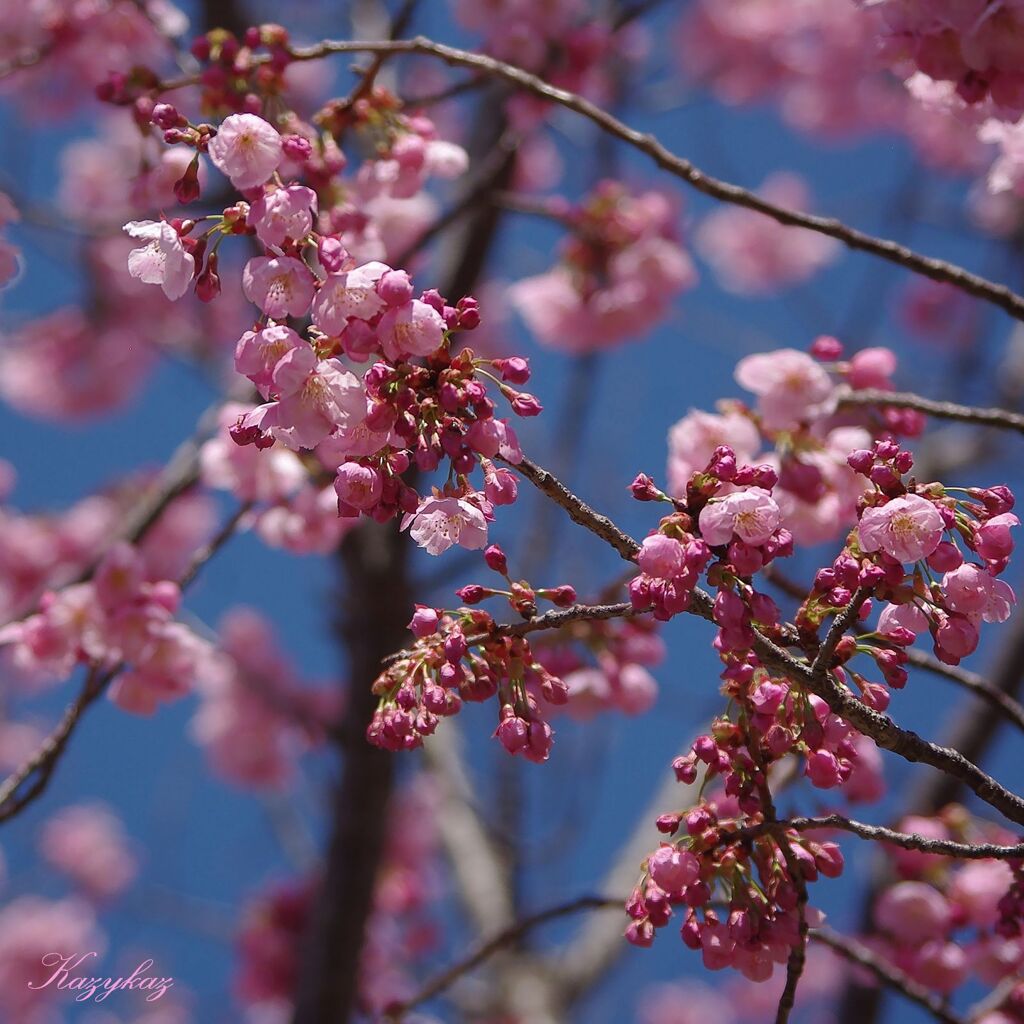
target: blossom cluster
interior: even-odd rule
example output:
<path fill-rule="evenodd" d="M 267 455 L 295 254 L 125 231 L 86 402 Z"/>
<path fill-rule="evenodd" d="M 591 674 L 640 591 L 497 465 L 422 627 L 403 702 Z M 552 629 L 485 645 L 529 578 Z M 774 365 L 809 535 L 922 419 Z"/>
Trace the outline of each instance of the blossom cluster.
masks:
<path fill-rule="evenodd" d="M 88 664 L 97 672 L 113 670 L 125 663 L 130 667 L 119 672 L 110 690 L 110 698 L 124 710 L 151 715 L 159 705 L 185 696 L 210 651 L 209 645 L 175 617 L 181 597 L 177 584 L 169 580 L 147 581 L 144 562 L 138 551 L 126 543 L 116 543 L 106 553 L 89 581 L 44 594 L 38 613 L 0 629 L 0 643 L 13 646 L 14 663 L 25 670 L 65 678 L 77 664 Z"/>
<path fill-rule="evenodd" d="M 820 570 L 796 621 L 799 627 L 812 630 L 834 609 L 846 607 L 857 592 L 886 601 L 876 631 L 883 645 L 866 644 L 890 684 L 901 688 L 906 679 L 904 647 L 913 644 L 919 634 L 930 633 L 937 658 L 953 666 L 977 648 L 981 622 L 1005 622 L 1017 600 L 1011 587 L 999 578 L 1013 550 L 1012 528 L 1020 522 L 1012 512 L 1014 497 L 1006 486 L 961 491 L 938 484 L 921 485 L 906 476 L 913 467 L 913 456 L 894 441 L 876 441 L 872 449 L 857 449 L 848 456 L 850 466 L 874 485 L 859 501 L 859 523 L 855 534 L 830 567 Z M 854 649 L 841 651 L 844 660 Z"/>
<path fill-rule="evenodd" d="M 960 861 L 943 855 L 886 846 L 893 875 L 872 908 L 873 933 L 863 939 L 871 948 L 923 986 L 946 998 L 974 978 L 992 989 L 1007 982 L 1024 964 L 1024 945 L 1021 938 L 1020 863 L 997 860 Z M 912 817 L 900 822 L 900 829 L 930 839 L 974 843 L 1012 844 L 1019 838 L 1010 831 L 973 817 L 965 808 L 951 804 L 934 817 Z M 1019 985 L 985 1020 L 989 1024 L 1006 1024 L 1020 1020 L 1023 1007 Z"/>
<path fill-rule="evenodd" d="M 671 201 L 659 192 L 631 193 L 618 182 L 604 181 L 577 207 L 564 208 L 559 203 L 551 210 L 571 228 L 571 238 L 564 244 L 561 261 L 545 273 L 519 280 L 508 288 L 508 299 L 541 344 L 567 351 L 582 352 L 612 347 L 630 339 L 640 338 L 666 315 L 674 298 L 697 282 L 691 258 L 680 243 L 674 223 L 675 213 Z"/>
<path fill-rule="evenodd" d="M 789 348 L 745 357 L 736 365 L 736 382 L 757 396 L 752 408 L 731 399 L 720 402 L 717 414 L 693 410 L 669 429 L 668 493 L 683 496 L 693 473 L 703 467 L 719 445 L 731 447 L 737 459 L 773 467 L 779 479 L 772 495 L 781 512 L 781 522 L 799 545 L 812 545 L 834 538 L 856 521 L 858 499 L 868 486 L 846 463 L 850 451 L 867 447 L 875 437 L 897 434 L 914 437 L 923 430 L 924 418 L 914 410 L 883 408 L 864 413 L 837 409 L 840 386 L 892 390 L 897 357 L 887 348 L 866 348 L 843 360 L 843 348 L 837 340 L 823 335 L 813 343 L 810 354 Z"/>
<path fill-rule="evenodd" d="M 216 652 L 207 660 L 194 685 L 200 701 L 190 725 L 191 736 L 203 747 L 216 774 L 236 784 L 257 789 L 284 789 L 294 778 L 298 759 L 307 751 L 322 742 L 340 710 L 337 688 L 314 688 L 302 683 L 274 642 L 271 623 L 253 609 L 238 607 L 226 614 L 219 626 Z"/>
<path fill-rule="evenodd" d="M 389 750 L 413 749 L 435 731 L 441 719 L 458 713 L 464 701 L 479 702 L 499 697 L 499 721 L 494 735 L 508 752 L 538 763 L 548 760 L 554 733 L 545 716 L 546 708 L 567 705 L 570 693 L 565 681 L 552 673 L 534 653 L 529 639 L 514 630 L 499 630 L 494 618 L 483 609 L 463 608 L 450 612 L 418 604 L 409 626 L 417 640 L 412 648 L 399 654 L 372 685 L 381 700 L 366 733 L 371 743 Z M 456 592 L 470 606 L 492 596 L 503 596 L 516 614 L 527 620 L 538 614 L 538 600 L 547 601 L 557 608 L 567 608 L 576 602 L 576 591 L 569 585 L 536 589 L 524 580 L 515 581 L 509 576 L 506 556 L 498 545 L 489 545 L 483 553 L 487 566 L 504 578 L 508 590 L 469 584 Z"/>

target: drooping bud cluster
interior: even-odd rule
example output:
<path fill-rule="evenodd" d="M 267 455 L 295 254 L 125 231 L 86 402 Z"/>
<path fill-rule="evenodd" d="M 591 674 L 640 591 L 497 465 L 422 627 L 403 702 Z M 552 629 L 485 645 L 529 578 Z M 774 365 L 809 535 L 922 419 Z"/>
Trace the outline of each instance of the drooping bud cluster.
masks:
<path fill-rule="evenodd" d="M 494 618 L 482 609 L 463 608 L 450 612 L 419 605 L 408 627 L 417 638 L 415 645 L 395 659 L 374 683 L 374 691 L 382 699 L 367 732 L 370 742 L 391 750 L 412 749 L 435 730 L 441 718 L 457 714 L 465 700 L 479 702 L 499 696 L 499 721 L 494 735 L 508 752 L 536 762 L 545 762 L 551 749 L 553 732 L 544 715 L 548 707 L 566 705 L 570 689 L 534 652 L 528 639 L 514 628 L 500 631 Z M 483 554 L 488 567 L 504 578 L 506 587 L 492 588 L 473 583 L 456 592 L 470 606 L 492 596 L 502 596 L 523 621 L 538 616 L 538 601 L 547 601 L 556 608 L 568 608 L 576 602 L 576 591 L 568 585 L 536 589 L 525 581 L 510 578 L 505 554 L 497 545 L 490 545 Z"/>
<path fill-rule="evenodd" d="M 791 875 L 792 865 L 777 836 L 757 818 L 736 817 L 734 802 L 705 800 L 684 815 L 667 815 L 658 821 L 660 830 L 671 833 L 683 827 L 683 839 L 663 843 L 646 861 L 643 878 L 625 905 L 631 921 L 626 930 L 627 939 L 637 945 L 651 945 L 657 929 L 667 925 L 677 909 L 682 916 L 681 936 L 688 949 L 701 950 L 704 966 L 713 971 L 733 966 L 753 981 L 766 981 L 777 964 L 785 963 L 793 946 L 799 942 L 798 889 Z M 804 883 L 841 874 L 844 858 L 835 843 L 787 830 L 784 841 Z M 812 922 L 821 916 L 808 907 L 805 915 Z"/>

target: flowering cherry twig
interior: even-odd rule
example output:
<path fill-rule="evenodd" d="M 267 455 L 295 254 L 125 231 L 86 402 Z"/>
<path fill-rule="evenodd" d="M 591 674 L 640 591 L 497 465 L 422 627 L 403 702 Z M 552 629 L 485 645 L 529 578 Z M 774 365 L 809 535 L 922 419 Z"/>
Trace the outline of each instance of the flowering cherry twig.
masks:
<path fill-rule="evenodd" d="M 96 663 L 90 667 L 78 696 L 68 707 L 58 724 L 32 756 L 0 785 L 0 823 L 9 820 L 26 808 L 44 793 L 68 744 L 84 713 L 105 691 L 124 665 L 119 664 L 103 672 Z M 238 508 L 209 542 L 197 551 L 177 583 L 181 589 L 187 587 L 207 563 L 230 538 L 249 511 L 249 504 L 243 504 Z M 25 790 L 21 789 L 30 779 L 31 783 Z"/>
<path fill-rule="evenodd" d="M 791 818 L 779 825 L 800 832 L 821 829 L 838 829 L 849 832 L 861 838 L 889 843 L 905 849 L 963 859 L 1013 859 L 1024 857 L 1024 843 L 1013 845 L 990 844 L 986 843 L 970 844 L 898 832 L 884 827 L 867 824 L 846 818 L 836 813 L 824 816 Z"/>
<path fill-rule="evenodd" d="M 1015 431 L 1024 433 L 1024 415 L 1008 410 L 997 408 L 972 407 L 950 402 L 932 400 L 911 393 L 893 392 L 875 389 L 843 389 L 838 397 L 839 405 L 848 407 L 859 406 L 886 406 L 916 410 L 936 417 Z"/>
<path fill-rule="evenodd" d="M 553 920 L 588 910 L 609 909 L 622 909 L 623 898 L 586 895 L 566 903 L 557 905 L 523 918 L 482 943 L 469 955 L 442 972 L 429 982 L 411 998 L 386 1010 L 384 1017 L 385 1021 L 396 1022 L 402 1020 L 406 1013 L 449 988 L 461 977 L 504 948 L 513 944 L 534 929 Z"/>
<path fill-rule="evenodd" d="M 656 164 L 711 197 L 762 213 L 785 225 L 804 228 L 835 238 L 850 248 L 864 251 L 937 281 L 944 282 L 1007 311 L 1013 318 L 1024 321 L 1024 298 L 1006 286 L 984 278 L 954 264 L 918 253 L 903 245 L 859 231 L 834 218 L 813 215 L 776 205 L 745 189 L 703 173 L 688 160 L 668 150 L 654 135 L 636 130 L 582 96 L 547 83 L 544 79 L 493 57 L 456 48 L 419 36 L 411 39 L 375 41 L 326 40 L 315 45 L 290 50 L 293 60 L 315 60 L 334 53 L 417 53 L 437 57 L 449 65 L 473 68 L 500 78 L 589 119 L 605 131 L 648 155 Z M 164 82 L 161 89 L 166 92 L 194 83 L 192 77 Z"/>
<path fill-rule="evenodd" d="M 906 651 L 908 663 L 922 669 L 944 677 L 975 694 L 1002 712 L 1006 720 L 1024 731 L 1024 705 L 993 683 L 978 674 L 957 666 L 946 665 L 929 653 L 911 648 Z"/>
<path fill-rule="evenodd" d="M 1024 825 L 1024 799 L 1007 789 L 955 749 L 940 746 L 898 726 L 891 718 L 870 708 L 842 687 L 827 673 L 823 676 L 755 630 L 754 649 L 761 661 L 802 685 L 825 701 L 833 712 L 882 747 L 912 762 L 925 763 L 957 779 L 1010 820 Z M 609 519 L 592 509 L 546 470 L 526 458 L 516 469 L 565 510 L 573 520 L 607 542 L 627 560 L 632 561 L 640 546 Z M 700 588 L 694 588 L 688 612 L 714 622 L 713 599 Z"/>
<path fill-rule="evenodd" d="M 471 647 L 499 636 L 523 636 L 533 632 L 551 629 L 558 629 L 570 623 L 580 621 L 604 621 L 609 619 L 629 617 L 639 614 L 628 601 L 613 604 L 593 605 L 574 605 L 568 608 L 553 610 L 521 622 L 496 624 L 488 631 L 465 637 L 465 643 Z M 387 656 L 382 663 L 388 665 L 414 654 L 413 650 L 405 649 Z"/>
<path fill-rule="evenodd" d="M 964 1020 L 949 1009 L 946 1003 L 927 988 L 915 981 L 904 972 L 893 966 L 886 960 L 858 941 L 841 935 L 826 927 L 820 927 L 811 932 L 812 940 L 828 947 L 849 961 L 870 971 L 880 982 L 898 992 L 927 1011 L 942 1024 L 965 1024 Z"/>

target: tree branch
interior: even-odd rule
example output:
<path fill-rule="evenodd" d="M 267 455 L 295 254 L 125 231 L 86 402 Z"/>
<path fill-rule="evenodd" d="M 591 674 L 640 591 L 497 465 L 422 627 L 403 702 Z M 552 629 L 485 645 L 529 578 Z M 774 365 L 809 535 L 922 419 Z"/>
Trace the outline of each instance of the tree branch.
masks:
<path fill-rule="evenodd" d="M 939 418 L 1016 431 L 1024 433 L 1024 415 L 1005 409 L 966 406 L 951 402 L 933 400 L 910 393 L 885 391 L 876 389 L 862 389 L 856 390 L 844 388 L 838 398 L 840 407 L 884 406 L 911 409 Z"/>
<path fill-rule="evenodd" d="M 939 282 L 944 282 L 1000 308 L 1019 320 L 1024 320 L 1024 298 L 1006 286 L 984 278 L 954 264 L 918 253 L 903 245 L 859 231 L 834 218 L 813 215 L 779 206 L 745 189 L 705 174 L 688 160 L 668 150 L 655 136 L 637 131 L 597 105 L 572 92 L 551 85 L 538 76 L 487 55 L 466 51 L 419 36 L 411 39 L 380 41 L 327 40 L 310 47 L 292 49 L 295 60 L 311 60 L 338 53 L 417 53 L 433 56 L 448 64 L 479 70 L 585 117 L 606 132 L 649 156 L 658 166 L 688 183 L 691 187 L 718 200 L 759 212 L 785 225 L 803 228 L 837 239 L 851 249 L 863 251 Z M 193 83 L 193 77 L 163 83 L 162 90 L 169 91 Z"/>
<path fill-rule="evenodd" d="M 616 908 L 621 911 L 626 901 L 622 898 L 591 896 L 582 896 L 570 902 L 552 907 L 531 915 L 513 924 L 480 945 L 469 955 L 444 971 L 427 984 L 412 998 L 385 1011 L 385 1020 L 395 1022 L 402 1020 L 407 1012 L 420 1005 L 447 989 L 461 977 L 504 948 L 511 946 L 535 928 L 556 919 L 587 910 Z"/>

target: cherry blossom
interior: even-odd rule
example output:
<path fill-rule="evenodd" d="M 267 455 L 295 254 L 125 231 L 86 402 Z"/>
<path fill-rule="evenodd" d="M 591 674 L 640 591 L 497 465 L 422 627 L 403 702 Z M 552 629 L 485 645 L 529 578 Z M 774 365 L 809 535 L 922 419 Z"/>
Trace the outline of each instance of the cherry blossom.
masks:
<path fill-rule="evenodd" d="M 170 300 L 180 299 L 189 288 L 195 269 L 195 261 L 193 256 L 185 250 L 179 233 L 166 221 L 132 221 L 123 226 L 130 237 L 144 240 L 147 244 L 131 251 L 128 258 L 128 268 L 131 275 L 148 284 L 158 284 Z"/>
<path fill-rule="evenodd" d="M 407 514 L 402 523 L 402 529 L 408 529 L 415 542 L 433 555 L 439 555 L 455 544 L 471 550 L 483 548 L 487 542 L 487 520 L 482 510 L 475 504 L 461 498 L 449 497 L 430 497 L 421 502 L 414 513 Z"/>
<path fill-rule="evenodd" d="M 868 552 L 882 550 L 900 562 L 913 562 L 931 555 L 939 544 L 944 527 L 943 519 L 933 503 L 918 495 L 907 495 L 892 500 L 880 506 L 866 509 L 860 519 L 859 532 L 861 547 Z"/>
<path fill-rule="evenodd" d="M 242 191 L 265 184 L 283 160 L 282 139 L 276 129 L 262 118 L 250 113 L 230 114 L 221 124 L 216 136 L 210 141 L 208 149 L 210 158 L 216 167 L 228 176 L 234 186 Z"/>

